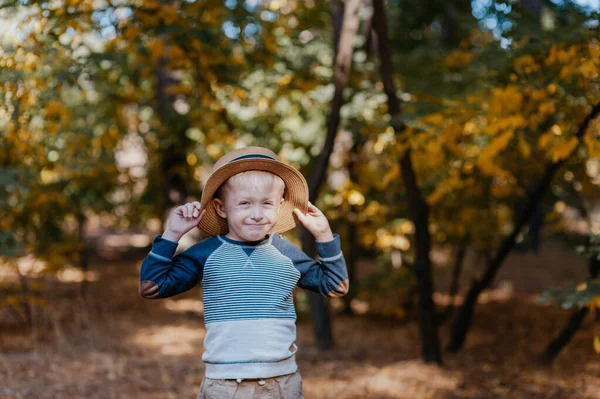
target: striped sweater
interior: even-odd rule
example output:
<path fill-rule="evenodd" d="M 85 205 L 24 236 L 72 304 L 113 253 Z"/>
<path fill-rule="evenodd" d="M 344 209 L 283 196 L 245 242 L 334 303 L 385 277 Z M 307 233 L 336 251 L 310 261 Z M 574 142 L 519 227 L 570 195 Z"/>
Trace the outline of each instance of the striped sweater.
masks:
<path fill-rule="evenodd" d="M 258 242 L 246 242 L 236 241 L 222 235 L 211 237 L 200 242 L 174 256 L 178 243 L 165 239 L 159 234 L 154 239 L 152 249 L 142 264 L 139 289 L 142 296 L 150 299 L 170 297 L 191 289 L 200 282 L 202 286 L 206 332 L 204 343 L 205 351 L 202 358 L 206 366 L 206 377 L 222 379 L 265 378 L 292 373 L 298 369 L 295 361 L 296 317 L 292 294 L 295 286 L 317 292 L 324 296 L 341 296 L 347 292 L 349 284 L 345 261 L 341 251 L 339 235 L 335 234 L 333 242 L 316 242 L 319 261 L 312 259 L 281 235 L 273 234 Z"/>

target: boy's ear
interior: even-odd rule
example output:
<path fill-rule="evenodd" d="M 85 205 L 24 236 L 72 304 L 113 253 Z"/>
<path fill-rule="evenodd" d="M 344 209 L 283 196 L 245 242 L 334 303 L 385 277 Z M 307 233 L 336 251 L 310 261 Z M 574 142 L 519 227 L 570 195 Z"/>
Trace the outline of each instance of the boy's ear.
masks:
<path fill-rule="evenodd" d="M 226 219 L 226 214 L 223 202 L 218 198 L 213 198 L 212 200 L 214 208 L 218 215 Z"/>

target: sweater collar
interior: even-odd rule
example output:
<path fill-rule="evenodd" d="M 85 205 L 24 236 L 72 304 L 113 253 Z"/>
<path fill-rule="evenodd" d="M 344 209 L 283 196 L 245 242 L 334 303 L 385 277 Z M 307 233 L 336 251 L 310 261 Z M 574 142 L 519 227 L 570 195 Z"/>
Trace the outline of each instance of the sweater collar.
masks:
<path fill-rule="evenodd" d="M 229 238 L 224 235 L 218 235 L 218 238 L 223 241 L 232 244 L 244 247 L 256 247 L 262 245 L 264 245 L 270 243 L 272 236 L 271 234 L 267 234 L 264 239 L 256 241 L 240 241 Z"/>

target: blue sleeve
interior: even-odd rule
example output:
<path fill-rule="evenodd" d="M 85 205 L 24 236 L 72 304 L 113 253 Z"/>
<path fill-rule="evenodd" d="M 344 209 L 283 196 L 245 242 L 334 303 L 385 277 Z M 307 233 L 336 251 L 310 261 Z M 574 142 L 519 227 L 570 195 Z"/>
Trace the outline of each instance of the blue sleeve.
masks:
<path fill-rule="evenodd" d="M 341 249 L 340 238 L 338 234 L 334 234 L 334 240 L 329 242 L 316 242 L 318 257 L 319 261 L 314 260 L 284 237 L 280 235 L 276 235 L 273 243 L 283 255 L 291 259 L 296 269 L 300 271 L 301 276 L 297 284 L 299 287 L 320 293 L 321 295 L 333 297 L 345 295 L 348 291 L 349 285 L 348 274 L 344 257 Z"/>
<path fill-rule="evenodd" d="M 161 235 L 157 235 L 153 241 L 153 245 L 151 250 L 142 263 L 140 275 L 139 292 L 142 297 L 150 299 L 164 298 L 176 295 L 184 292 L 194 287 L 202 277 L 205 256 L 203 256 L 200 246 L 197 244 L 174 256 L 179 243 L 164 239 Z"/>

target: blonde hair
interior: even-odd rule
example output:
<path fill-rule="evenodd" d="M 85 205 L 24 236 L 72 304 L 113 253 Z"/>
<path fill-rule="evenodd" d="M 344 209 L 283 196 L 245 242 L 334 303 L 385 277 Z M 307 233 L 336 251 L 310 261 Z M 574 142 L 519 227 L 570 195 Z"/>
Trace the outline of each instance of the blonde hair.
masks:
<path fill-rule="evenodd" d="M 223 200 L 224 198 L 224 194 L 229 191 L 235 189 L 235 186 L 242 182 L 250 184 L 253 186 L 264 187 L 273 187 L 273 185 L 280 189 L 282 199 L 285 191 L 285 183 L 279 176 L 271 172 L 255 170 L 249 170 L 234 175 L 224 182 L 215 193 L 214 197 Z"/>

